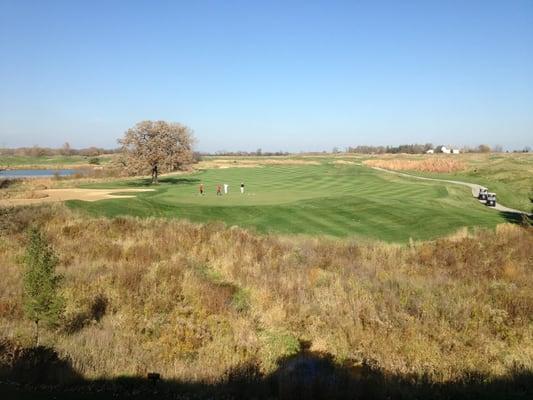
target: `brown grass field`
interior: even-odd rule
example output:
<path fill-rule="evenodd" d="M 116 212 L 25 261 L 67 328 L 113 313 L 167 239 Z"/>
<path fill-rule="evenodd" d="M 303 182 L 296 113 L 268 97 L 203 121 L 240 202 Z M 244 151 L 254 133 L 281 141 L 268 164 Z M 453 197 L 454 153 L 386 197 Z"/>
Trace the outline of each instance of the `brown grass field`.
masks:
<path fill-rule="evenodd" d="M 159 371 L 165 378 L 188 382 L 217 382 L 227 376 L 227 371 L 252 363 L 263 373 L 274 371 L 280 359 L 300 352 L 304 342 L 315 353 L 325 354 L 356 371 L 364 365 L 382 373 L 436 384 L 461 382 L 477 375 L 488 381 L 533 369 L 533 230 L 515 225 L 502 225 L 495 231 L 462 232 L 447 238 L 403 246 L 373 242 L 257 235 L 240 228 L 227 228 L 219 224 L 199 225 L 181 221 L 125 218 L 108 219 L 83 217 L 58 204 L 2 210 L 0 221 L 0 255 L 3 278 L 0 282 L 0 338 L 23 347 L 33 346 L 34 325 L 24 318 L 21 303 L 21 263 L 28 226 L 39 224 L 60 257 L 59 271 L 63 276 L 62 291 L 68 304 L 59 328 L 46 330 L 41 341 L 72 362 L 73 368 L 85 378 L 115 378 L 119 376 L 143 376 L 150 371 Z"/>
<path fill-rule="evenodd" d="M 460 160 L 452 158 L 436 157 L 431 158 L 419 159 L 373 159 L 364 161 L 364 164 L 373 167 L 378 167 L 393 170 L 400 170 L 424 172 L 443 173 L 447 173 L 466 170 L 466 164 Z"/>

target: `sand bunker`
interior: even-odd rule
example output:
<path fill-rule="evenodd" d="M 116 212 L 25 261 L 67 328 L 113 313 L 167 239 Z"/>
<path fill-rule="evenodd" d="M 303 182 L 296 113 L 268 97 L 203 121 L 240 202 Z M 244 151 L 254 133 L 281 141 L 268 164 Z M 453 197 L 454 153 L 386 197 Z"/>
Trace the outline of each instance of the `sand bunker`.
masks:
<path fill-rule="evenodd" d="M 8 199 L 0 200 L 0 206 L 10 206 L 34 204 L 46 202 L 57 202 L 69 200 L 78 200 L 89 201 L 91 202 L 105 199 L 126 198 L 136 197 L 133 195 L 125 195 L 127 194 L 116 195 L 116 193 L 131 193 L 151 191 L 155 189 L 88 189 L 71 188 L 67 189 L 52 189 L 36 190 L 35 194 L 40 197 L 36 198 L 26 198 Z"/>

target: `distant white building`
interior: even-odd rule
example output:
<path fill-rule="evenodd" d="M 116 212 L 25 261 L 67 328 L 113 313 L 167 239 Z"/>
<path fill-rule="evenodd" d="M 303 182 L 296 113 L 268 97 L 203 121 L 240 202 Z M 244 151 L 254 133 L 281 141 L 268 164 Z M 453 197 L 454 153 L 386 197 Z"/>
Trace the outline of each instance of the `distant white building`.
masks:
<path fill-rule="evenodd" d="M 430 149 L 426 151 L 426 154 L 434 154 L 434 150 L 432 149 Z"/>
<path fill-rule="evenodd" d="M 459 154 L 460 152 L 460 150 L 458 149 L 449 149 L 444 146 L 441 146 L 439 151 L 445 154 Z"/>

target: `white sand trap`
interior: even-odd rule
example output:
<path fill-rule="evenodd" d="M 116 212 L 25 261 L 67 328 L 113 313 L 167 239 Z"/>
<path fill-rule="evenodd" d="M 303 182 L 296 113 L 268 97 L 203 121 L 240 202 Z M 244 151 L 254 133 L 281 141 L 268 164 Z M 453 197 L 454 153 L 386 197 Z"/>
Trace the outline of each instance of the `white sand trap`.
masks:
<path fill-rule="evenodd" d="M 88 189 L 70 188 L 68 189 L 47 189 L 33 191 L 37 198 L 25 199 L 8 199 L 0 200 L 0 206 L 10 206 L 36 204 L 46 202 L 59 202 L 69 200 L 78 200 L 89 201 L 91 202 L 105 199 L 126 198 L 136 197 L 133 195 L 117 195 L 114 193 L 134 193 L 139 192 L 154 191 L 154 189 Z"/>

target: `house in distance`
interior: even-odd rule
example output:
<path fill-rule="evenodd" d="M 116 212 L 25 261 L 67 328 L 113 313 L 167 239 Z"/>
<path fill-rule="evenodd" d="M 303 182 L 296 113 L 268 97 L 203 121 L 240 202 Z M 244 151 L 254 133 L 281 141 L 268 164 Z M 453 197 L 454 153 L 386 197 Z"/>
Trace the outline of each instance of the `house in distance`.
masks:
<path fill-rule="evenodd" d="M 459 154 L 461 150 L 457 149 L 450 149 L 445 146 L 439 146 L 438 148 L 434 149 L 430 149 L 426 151 L 426 154 L 434 154 L 435 152 L 439 153 L 450 154 Z"/>

